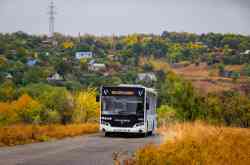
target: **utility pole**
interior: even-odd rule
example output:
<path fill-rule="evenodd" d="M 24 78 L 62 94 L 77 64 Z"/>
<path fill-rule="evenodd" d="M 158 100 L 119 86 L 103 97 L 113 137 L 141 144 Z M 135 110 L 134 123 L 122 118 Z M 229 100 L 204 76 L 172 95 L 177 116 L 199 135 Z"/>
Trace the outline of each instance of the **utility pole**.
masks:
<path fill-rule="evenodd" d="M 52 39 L 54 35 L 54 31 L 55 19 L 55 14 L 56 14 L 55 10 L 55 6 L 53 0 L 51 0 L 49 7 L 49 35 Z"/>

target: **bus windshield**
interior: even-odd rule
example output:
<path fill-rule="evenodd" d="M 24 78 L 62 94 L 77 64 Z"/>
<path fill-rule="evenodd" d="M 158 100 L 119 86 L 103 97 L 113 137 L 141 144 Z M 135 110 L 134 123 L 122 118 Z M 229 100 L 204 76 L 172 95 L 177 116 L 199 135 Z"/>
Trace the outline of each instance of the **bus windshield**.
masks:
<path fill-rule="evenodd" d="M 102 99 L 102 114 L 107 115 L 135 115 L 144 114 L 144 108 L 143 99 L 142 97 L 134 96 L 103 96 Z"/>

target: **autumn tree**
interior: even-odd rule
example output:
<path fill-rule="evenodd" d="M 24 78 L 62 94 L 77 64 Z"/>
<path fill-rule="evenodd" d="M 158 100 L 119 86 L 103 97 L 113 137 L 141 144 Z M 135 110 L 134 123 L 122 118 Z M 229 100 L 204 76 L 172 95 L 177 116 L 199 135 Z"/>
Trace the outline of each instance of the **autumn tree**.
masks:
<path fill-rule="evenodd" d="M 73 121 L 77 123 L 83 123 L 97 121 L 98 119 L 99 109 L 99 105 L 96 101 L 96 93 L 95 89 L 93 89 L 89 88 L 89 89 L 84 90 L 76 94 L 74 98 L 75 108 L 74 112 L 73 113 Z"/>

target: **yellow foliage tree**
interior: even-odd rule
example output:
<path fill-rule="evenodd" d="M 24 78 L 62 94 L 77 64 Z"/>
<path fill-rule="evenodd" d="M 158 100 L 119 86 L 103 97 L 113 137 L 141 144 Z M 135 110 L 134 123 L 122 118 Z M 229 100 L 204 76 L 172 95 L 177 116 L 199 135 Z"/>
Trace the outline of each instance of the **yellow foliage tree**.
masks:
<path fill-rule="evenodd" d="M 0 68 L 7 64 L 7 59 L 4 57 L 0 57 Z"/>
<path fill-rule="evenodd" d="M 88 69 L 87 68 L 88 64 L 88 60 L 83 58 L 84 59 L 80 59 L 80 66 L 82 70 Z"/>
<path fill-rule="evenodd" d="M 76 94 L 74 98 L 75 105 L 75 109 L 73 113 L 73 122 L 79 123 L 94 122 L 98 121 L 99 111 L 99 103 L 96 102 L 96 90 L 92 88 L 88 88 L 88 89 L 82 91 Z"/>
<path fill-rule="evenodd" d="M 3 84 L 0 85 L 0 96 L 1 100 L 7 101 L 12 100 L 14 99 L 16 92 L 15 86 L 13 82 L 10 80 L 5 81 Z"/>
<path fill-rule="evenodd" d="M 71 41 L 67 41 L 63 43 L 63 47 L 66 49 L 73 48 L 74 47 L 74 43 Z"/>
<path fill-rule="evenodd" d="M 31 123 L 36 122 L 40 122 L 40 114 L 42 109 L 42 105 L 37 101 L 32 99 L 29 95 L 25 94 L 18 99 L 18 100 L 11 103 L 13 111 L 17 113 L 19 117 L 22 122 L 29 122 Z"/>
<path fill-rule="evenodd" d="M 14 111 L 13 110 L 12 105 L 11 107 L 11 103 L 0 102 L 0 124 L 5 124 L 12 123 L 16 121 L 17 121 L 18 117 L 16 112 Z"/>
<path fill-rule="evenodd" d="M 133 35 L 129 35 L 124 38 L 123 42 L 124 42 L 128 45 L 132 45 L 139 42 L 140 40 L 139 36 L 136 34 L 131 34 Z"/>

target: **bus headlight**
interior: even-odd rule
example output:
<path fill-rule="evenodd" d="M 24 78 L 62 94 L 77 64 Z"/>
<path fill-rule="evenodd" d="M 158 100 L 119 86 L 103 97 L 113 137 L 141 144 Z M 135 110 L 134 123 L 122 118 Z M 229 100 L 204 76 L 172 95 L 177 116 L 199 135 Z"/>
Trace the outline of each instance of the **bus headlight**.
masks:
<path fill-rule="evenodd" d="M 105 121 L 101 121 L 101 124 L 106 126 L 110 126 L 110 123 Z"/>
<path fill-rule="evenodd" d="M 136 127 L 143 126 L 144 124 L 144 122 L 139 122 L 141 123 L 137 123 L 133 126 Z"/>
<path fill-rule="evenodd" d="M 112 117 L 106 117 L 102 116 L 101 119 L 111 121 L 112 119 Z"/>

